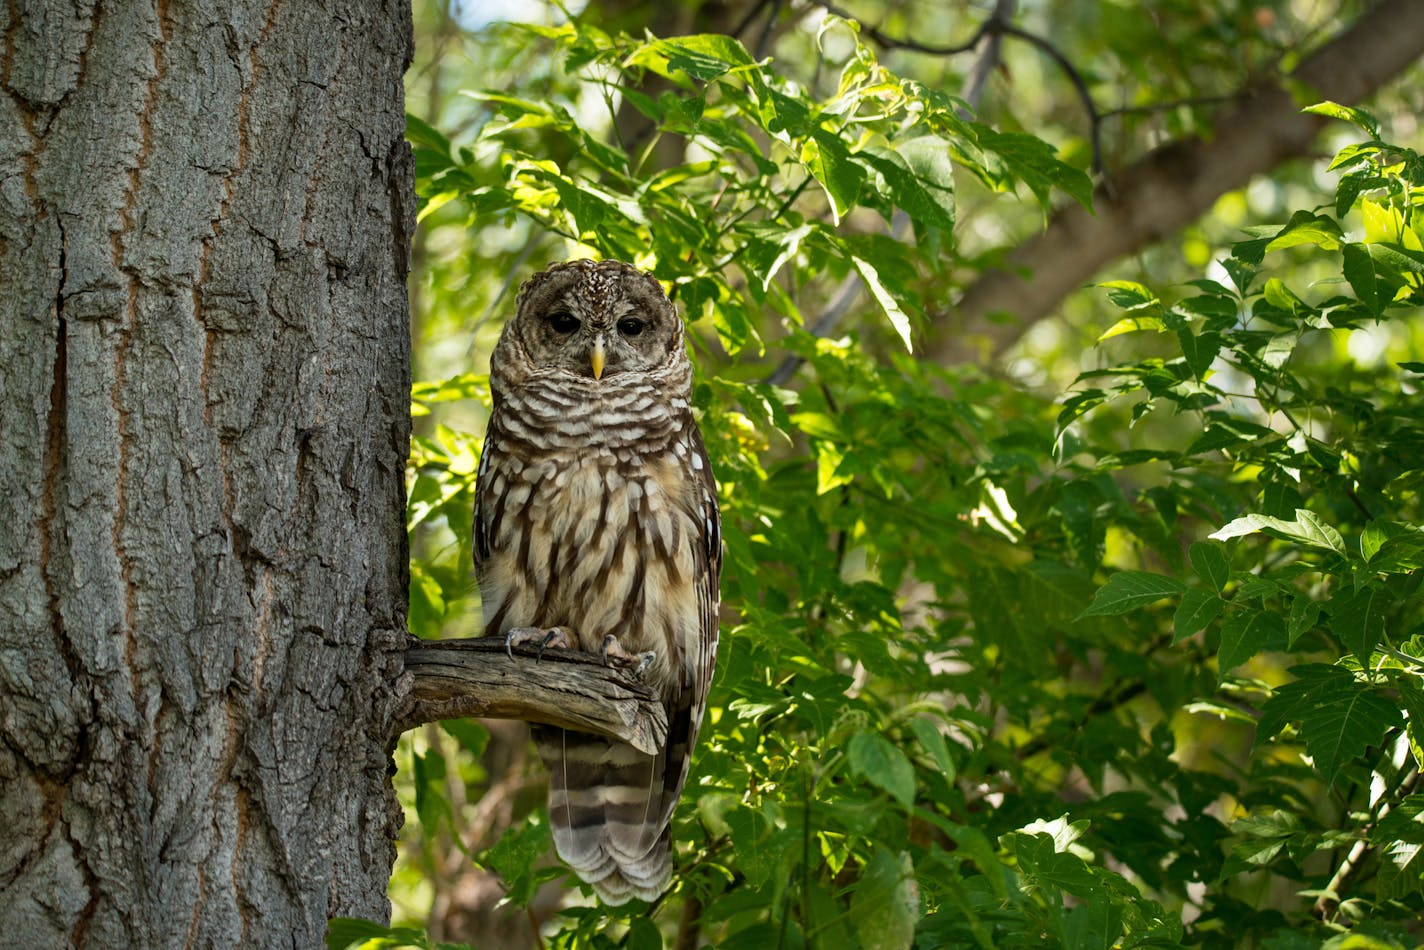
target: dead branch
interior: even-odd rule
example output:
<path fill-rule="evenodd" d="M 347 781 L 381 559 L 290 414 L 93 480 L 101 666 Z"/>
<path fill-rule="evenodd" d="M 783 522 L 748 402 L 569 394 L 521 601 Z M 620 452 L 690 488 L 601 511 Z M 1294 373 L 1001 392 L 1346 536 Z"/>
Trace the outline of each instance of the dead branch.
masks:
<path fill-rule="evenodd" d="M 541 659 L 533 649 L 517 648 L 513 656 L 507 655 L 503 640 L 498 638 L 439 641 L 424 641 L 411 637 L 405 652 L 405 670 L 413 679 L 394 730 L 396 734 L 438 719 L 469 717 L 511 719 L 551 725 L 620 740 L 650 754 L 661 748 L 666 740 L 667 724 L 665 710 L 650 689 L 629 672 L 604 665 L 600 658 L 575 651 L 547 649 Z"/>

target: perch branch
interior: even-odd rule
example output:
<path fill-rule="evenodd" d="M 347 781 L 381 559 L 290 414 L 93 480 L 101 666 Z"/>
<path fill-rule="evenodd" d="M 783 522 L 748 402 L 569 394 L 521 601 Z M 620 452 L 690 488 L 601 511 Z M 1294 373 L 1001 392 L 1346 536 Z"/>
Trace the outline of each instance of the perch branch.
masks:
<path fill-rule="evenodd" d="M 413 677 L 405 703 L 396 720 L 395 734 L 438 719 L 469 717 L 516 719 L 590 733 L 625 742 L 644 752 L 653 754 L 665 744 L 667 729 L 666 713 L 650 689 L 629 672 L 605 666 L 599 658 L 575 651 L 548 649 L 540 659 L 533 649 L 519 648 L 509 657 L 502 638 L 424 641 L 412 637 L 406 642 L 405 671 Z"/>

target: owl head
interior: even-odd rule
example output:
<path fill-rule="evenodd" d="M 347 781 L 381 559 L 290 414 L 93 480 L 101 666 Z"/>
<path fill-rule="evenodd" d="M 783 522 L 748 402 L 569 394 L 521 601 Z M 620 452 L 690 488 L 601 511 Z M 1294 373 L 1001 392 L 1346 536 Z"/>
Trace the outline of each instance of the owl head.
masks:
<path fill-rule="evenodd" d="M 528 279 L 519 290 L 516 315 L 505 326 L 491 364 L 495 385 L 516 385 L 530 377 L 559 377 L 568 383 L 570 375 L 586 388 L 613 387 L 677 373 L 687 364 L 681 320 L 655 277 L 623 262 L 580 260 L 555 264 Z"/>

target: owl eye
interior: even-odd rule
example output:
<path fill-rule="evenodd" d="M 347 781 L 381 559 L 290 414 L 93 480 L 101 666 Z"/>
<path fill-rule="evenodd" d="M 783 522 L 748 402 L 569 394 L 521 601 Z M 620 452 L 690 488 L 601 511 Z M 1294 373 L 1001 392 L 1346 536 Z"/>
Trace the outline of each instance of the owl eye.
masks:
<path fill-rule="evenodd" d="M 581 321 L 566 310 L 557 310 L 546 315 L 546 320 L 555 331 L 561 334 L 569 334 L 579 329 Z"/>
<path fill-rule="evenodd" d="M 643 331 L 645 327 L 645 323 L 641 320 L 634 318 L 627 318 L 618 322 L 617 327 L 619 332 L 626 337 L 634 337 L 640 335 Z"/>

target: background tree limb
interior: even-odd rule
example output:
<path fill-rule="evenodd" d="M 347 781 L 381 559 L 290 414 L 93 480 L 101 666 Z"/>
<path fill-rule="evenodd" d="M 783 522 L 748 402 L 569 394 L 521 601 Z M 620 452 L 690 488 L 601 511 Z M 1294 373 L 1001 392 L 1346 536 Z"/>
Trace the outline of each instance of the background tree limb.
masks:
<path fill-rule="evenodd" d="M 1289 79 L 1246 91 L 1216 117 L 1210 136 L 1175 141 L 1158 148 L 1100 184 L 1094 196 L 1094 213 L 1074 204 L 1055 215 L 1044 232 L 1018 245 L 1006 258 L 1002 268 L 987 272 L 964 292 L 952 320 L 926 350 L 927 357 L 943 362 L 962 361 L 979 345 L 999 354 L 1035 323 L 1053 312 L 1064 297 L 1084 284 L 1105 265 L 1177 231 L 1207 211 L 1220 195 L 1240 187 L 1286 160 L 1306 153 L 1326 119 L 1300 112 L 1300 104 L 1286 86 L 1306 86 L 1316 98 L 1351 104 L 1365 98 L 1424 55 L 1424 5 L 1410 0 L 1386 0 L 1359 18 L 1346 30 L 1302 60 Z"/>
<path fill-rule="evenodd" d="M 429 641 L 410 638 L 405 656 L 405 671 L 412 676 L 407 698 L 395 725 L 395 734 L 438 719 L 469 717 L 523 720 L 587 732 L 626 742 L 651 755 L 663 746 L 667 731 L 666 713 L 651 691 L 628 671 L 604 666 L 599 658 L 575 651 L 547 649 L 541 658 L 522 649 L 509 657 L 502 638 Z"/>

